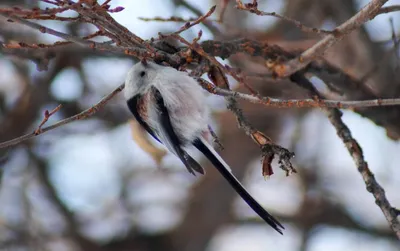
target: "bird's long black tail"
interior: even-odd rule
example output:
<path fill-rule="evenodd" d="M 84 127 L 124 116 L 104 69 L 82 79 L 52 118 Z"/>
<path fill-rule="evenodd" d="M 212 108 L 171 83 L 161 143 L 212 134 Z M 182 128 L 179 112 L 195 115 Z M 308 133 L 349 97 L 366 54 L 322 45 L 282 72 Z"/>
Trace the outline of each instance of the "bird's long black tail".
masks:
<path fill-rule="evenodd" d="M 278 232 L 282 235 L 282 230 L 284 227 L 271 215 L 252 197 L 236 178 L 232 173 L 229 167 L 208 143 L 203 139 L 196 139 L 193 143 L 194 146 L 206 156 L 222 175 L 229 183 L 247 204 L 267 223 Z"/>

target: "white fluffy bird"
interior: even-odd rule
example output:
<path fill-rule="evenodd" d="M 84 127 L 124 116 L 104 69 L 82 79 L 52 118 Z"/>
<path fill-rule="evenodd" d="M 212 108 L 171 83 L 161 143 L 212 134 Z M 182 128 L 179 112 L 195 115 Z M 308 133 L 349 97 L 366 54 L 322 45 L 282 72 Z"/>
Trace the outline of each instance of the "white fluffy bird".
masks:
<path fill-rule="evenodd" d="M 205 92 L 194 79 L 185 72 L 178 71 L 171 67 L 161 66 L 151 62 L 139 62 L 132 67 L 128 73 L 126 79 L 124 92 L 128 107 L 136 119 L 146 131 L 180 159 L 186 167 L 190 173 L 195 174 L 195 171 L 204 175 L 204 169 L 184 149 L 192 145 L 205 155 L 247 204 L 262 218 L 273 228 L 281 234 L 284 227 L 272 216 L 249 194 L 232 173 L 231 169 L 208 142 L 209 131 L 208 127 L 209 117 L 209 111 L 205 101 Z"/>

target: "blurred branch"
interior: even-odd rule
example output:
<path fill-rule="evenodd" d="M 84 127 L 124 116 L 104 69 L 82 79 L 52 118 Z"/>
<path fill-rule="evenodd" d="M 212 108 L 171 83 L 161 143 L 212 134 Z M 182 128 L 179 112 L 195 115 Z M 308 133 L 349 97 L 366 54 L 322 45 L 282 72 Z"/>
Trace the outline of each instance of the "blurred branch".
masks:
<path fill-rule="evenodd" d="M 4 13 L 0 12 L 0 16 L 1 15 L 10 19 L 16 22 L 20 23 L 38 31 L 52 35 L 66 40 L 72 42 L 82 45 L 85 45 L 90 47 L 93 48 L 95 47 L 99 49 L 106 49 L 111 47 L 107 46 L 108 45 L 102 46 L 101 47 L 102 43 L 97 43 L 85 40 L 72 35 L 71 35 L 61 32 L 55 30 L 38 24 L 30 21 L 28 21 L 22 18 L 8 13 Z M 56 46 L 57 44 L 58 43 L 54 44 Z M 45 47 L 49 47 L 51 46 L 47 46 Z"/>
<path fill-rule="evenodd" d="M 6 43 L 0 43 L 0 53 L 7 55 L 11 55 L 32 60 L 37 66 L 38 71 L 48 70 L 48 65 L 51 59 L 55 57 L 56 49 L 60 48 L 64 48 L 68 45 L 72 45 L 74 43 L 70 41 L 65 42 L 56 42 L 53 44 L 41 44 L 43 43 L 35 44 L 29 44 L 21 42 L 5 44 Z M 83 40 L 87 40 L 98 36 L 102 36 L 103 33 L 100 31 L 96 32 L 82 38 Z M 107 41 L 106 44 L 110 44 Z"/>
<path fill-rule="evenodd" d="M 276 17 L 293 24 L 297 27 L 304 32 L 307 32 L 319 34 L 332 34 L 333 32 L 331 31 L 320 29 L 308 27 L 298 21 L 282 15 L 278 14 L 274 12 L 267 12 L 261 11 L 257 8 L 258 4 L 257 0 L 253 0 L 253 2 L 251 3 L 243 4 L 241 0 L 236 0 L 236 8 L 242 10 L 248 11 L 257 15 L 262 16 L 271 16 Z"/>
<path fill-rule="evenodd" d="M 335 227 L 345 228 L 349 231 L 353 231 L 367 234 L 371 234 L 375 236 L 397 241 L 397 239 L 389 228 L 385 229 L 367 227 L 354 220 L 350 214 L 338 204 L 332 202 L 325 198 L 317 199 L 313 196 L 306 196 L 298 213 L 289 216 L 284 214 L 279 214 L 279 212 L 274 213 L 277 217 L 284 222 L 291 222 L 301 229 L 310 229 L 312 232 L 317 226 L 327 225 Z M 248 219 L 238 220 L 238 223 L 243 224 L 263 224 L 263 222 L 256 218 L 250 218 Z M 317 210 L 310 210 L 310 208 L 317 208 Z"/>
<path fill-rule="evenodd" d="M 229 0 L 221 0 L 222 4 L 221 2 L 221 8 L 218 20 L 218 22 L 222 23 L 224 18 L 225 12 L 229 2 Z"/>
<path fill-rule="evenodd" d="M 99 251 L 101 250 L 97 244 L 86 238 L 80 233 L 79 225 L 72 212 L 68 208 L 59 196 L 56 190 L 49 177 L 48 170 L 48 164 L 44 161 L 37 157 L 31 152 L 30 154 L 31 158 L 35 161 L 37 167 L 38 175 L 38 179 L 45 188 L 47 193 L 48 198 L 56 208 L 60 214 L 64 217 L 66 225 L 66 232 L 69 237 L 75 240 L 80 247 L 82 251 Z"/>
<path fill-rule="evenodd" d="M 215 5 L 210 8 L 210 9 L 206 14 L 202 15 L 192 22 L 188 22 L 177 31 L 174 32 L 170 34 L 161 34 L 162 37 L 167 36 L 173 35 L 177 35 L 181 33 L 186 30 L 187 30 L 196 25 L 203 22 L 210 16 L 213 14 L 216 8 L 216 5 Z"/>
<path fill-rule="evenodd" d="M 172 0 L 177 7 L 179 6 L 183 6 L 184 7 L 193 13 L 198 16 L 202 16 L 203 14 L 201 10 L 194 6 L 190 3 L 184 0 Z M 219 31 L 211 22 L 205 22 L 203 23 L 211 32 L 216 33 Z"/>
<path fill-rule="evenodd" d="M 400 11 L 400 5 L 393 5 L 391 6 L 383 7 L 379 10 L 377 15 L 381 14 L 385 14 L 387 13 Z"/>

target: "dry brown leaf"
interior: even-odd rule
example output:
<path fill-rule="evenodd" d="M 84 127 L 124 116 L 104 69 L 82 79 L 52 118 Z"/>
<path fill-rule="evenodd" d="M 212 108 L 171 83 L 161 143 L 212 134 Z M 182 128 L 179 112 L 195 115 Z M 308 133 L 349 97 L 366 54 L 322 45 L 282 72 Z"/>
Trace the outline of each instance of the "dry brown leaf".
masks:
<path fill-rule="evenodd" d="M 137 143 L 139 147 L 147 153 L 155 160 L 158 165 L 160 165 L 163 158 L 167 153 L 167 151 L 154 145 L 154 143 L 150 141 L 145 130 L 140 125 L 136 120 L 130 120 L 129 123 L 131 130 L 132 135 L 132 139 Z"/>

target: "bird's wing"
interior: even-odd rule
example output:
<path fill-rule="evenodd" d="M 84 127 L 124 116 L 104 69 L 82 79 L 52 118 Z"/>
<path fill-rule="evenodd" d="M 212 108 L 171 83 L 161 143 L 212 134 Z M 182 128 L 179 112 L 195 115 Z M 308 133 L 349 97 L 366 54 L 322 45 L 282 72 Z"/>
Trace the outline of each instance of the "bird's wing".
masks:
<path fill-rule="evenodd" d="M 181 144 L 178 138 L 173 129 L 168 112 L 167 108 L 166 108 L 162 97 L 159 91 L 155 88 L 153 88 L 153 94 L 155 98 L 157 109 L 159 112 L 157 120 L 159 121 L 160 125 L 159 131 L 157 133 L 160 138 L 163 139 L 163 142 L 158 138 L 156 134 L 146 122 L 142 117 L 139 111 L 139 102 L 142 97 L 141 95 L 137 95 L 132 98 L 128 100 L 127 104 L 131 112 L 140 125 L 154 138 L 158 141 L 163 144 L 172 152 L 181 159 L 181 160 L 187 168 L 189 172 L 195 175 L 194 171 L 203 174 L 205 173 L 204 169 L 185 151 L 181 148 Z"/>
<path fill-rule="evenodd" d="M 161 142 L 150 127 L 142 118 L 139 112 L 138 106 L 139 102 L 142 97 L 143 96 L 139 94 L 135 96 L 127 101 L 128 107 L 131 112 L 134 116 L 135 118 L 142 127 L 155 139 L 159 142 L 161 143 Z"/>
<path fill-rule="evenodd" d="M 246 203 L 267 223 L 278 232 L 282 235 L 282 230 L 284 227 L 271 215 L 252 197 L 236 178 L 232 173 L 230 168 L 207 142 L 204 138 L 197 138 L 193 143 L 194 146 L 207 157 L 210 161 L 230 184 Z"/>

